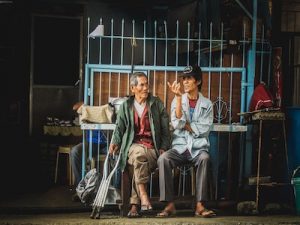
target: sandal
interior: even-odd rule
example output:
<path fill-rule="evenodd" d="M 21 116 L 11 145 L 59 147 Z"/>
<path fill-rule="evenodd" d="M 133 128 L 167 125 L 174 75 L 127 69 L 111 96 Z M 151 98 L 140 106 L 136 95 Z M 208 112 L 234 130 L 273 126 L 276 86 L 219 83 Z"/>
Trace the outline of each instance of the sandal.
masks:
<path fill-rule="evenodd" d="M 149 212 L 153 210 L 152 206 L 149 204 L 147 205 L 141 205 L 140 212 Z"/>
<path fill-rule="evenodd" d="M 143 195 L 144 199 L 144 203 L 145 202 L 143 205 L 142 200 L 141 198 L 141 206 L 140 211 L 141 213 L 152 212 L 153 208 L 151 204 L 147 195 Z M 142 196 L 141 197 L 142 199 Z"/>
<path fill-rule="evenodd" d="M 140 217 L 140 214 L 138 212 L 134 211 L 129 211 L 127 215 L 128 218 L 136 218 Z"/>
<path fill-rule="evenodd" d="M 171 211 L 166 209 L 164 209 L 164 210 L 157 214 L 156 217 L 159 218 L 164 218 L 171 217 L 176 215 L 176 210 Z"/>
<path fill-rule="evenodd" d="M 216 216 L 216 213 L 214 211 L 206 209 L 205 207 L 204 209 L 198 212 L 196 210 L 195 215 L 195 217 L 208 218 L 210 218 Z"/>

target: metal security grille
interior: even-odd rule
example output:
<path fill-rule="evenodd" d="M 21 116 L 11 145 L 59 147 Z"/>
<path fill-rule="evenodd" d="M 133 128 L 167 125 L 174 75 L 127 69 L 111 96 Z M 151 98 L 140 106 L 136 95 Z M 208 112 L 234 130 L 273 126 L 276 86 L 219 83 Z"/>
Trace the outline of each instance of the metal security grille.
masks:
<path fill-rule="evenodd" d="M 243 133 L 247 131 L 247 126 L 241 124 L 242 120 L 237 113 L 247 111 L 254 87 L 254 80 L 270 83 L 271 71 L 271 46 L 265 38 L 264 26 L 260 26 L 256 35 L 252 35 L 253 26 L 245 22 L 242 27 L 240 35 L 235 39 L 229 39 L 221 23 L 220 34 L 216 37 L 213 33 L 213 23 L 209 27 L 209 37 L 204 37 L 201 33 L 201 23 L 196 25 L 189 23 L 183 24 L 178 21 L 174 24 L 160 23 L 156 21 L 150 24 L 145 21 L 106 20 L 100 19 L 98 24 L 91 27 L 89 18 L 88 21 L 87 54 L 87 62 L 85 68 L 85 75 L 84 98 L 85 104 L 94 105 L 102 105 L 108 103 L 113 97 L 123 97 L 130 94 L 129 83 L 129 76 L 134 71 L 143 71 L 148 75 L 151 93 L 161 98 L 169 113 L 171 102 L 174 96 L 168 90 L 167 82 L 174 82 L 186 65 L 199 64 L 203 72 L 202 91 L 203 95 L 211 99 L 214 104 L 214 119 L 213 134 L 210 139 L 211 145 L 210 155 L 214 162 L 215 190 L 215 199 L 233 196 L 232 191 L 238 184 L 229 182 L 230 174 L 239 174 L 235 182 L 241 183 L 247 166 L 245 160 L 251 153 L 243 151 L 245 142 Z M 109 124 L 93 124 L 89 126 L 85 125 L 81 126 L 85 132 L 96 129 L 105 130 L 113 130 L 114 126 Z M 237 162 L 240 171 L 233 171 Z M 92 154 L 92 148 L 89 144 L 89 158 Z M 228 189 L 225 194 L 221 191 L 224 186 Z M 84 177 L 85 168 L 81 173 Z M 167 32 L 174 29 L 176 32 Z"/>
<path fill-rule="evenodd" d="M 111 97 L 121 97 L 129 94 L 129 76 L 132 71 L 143 71 L 148 75 L 151 92 L 161 98 L 169 110 L 173 96 L 169 96 L 167 88 L 167 82 L 173 82 L 186 65 L 197 64 L 201 66 L 203 73 L 202 93 L 216 103 L 216 122 L 223 122 L 228 123 L 239 122 L 238 112 L 246 112 L 250 93 L 247 89 L 249 81 L 253 80 L 247 72 L 247 68 L 256 67 L 257 76 L 260 81 L 270 82 L 271 46 L 264 38 L 264 29 L 262 25 L 256 44 L 256 62 L 249 61 L 249 56 L 252 42 L 250 29 L 245 22 L 239 39 L 232 40 L 224 39 L 225 34 L 222 23 L 220 29 L 220 35 L 217 39 L 213 35 L 213 23 L 209 28 L 209 39 L 201 36 L 201 22 L 196 27 L 190 23 L 182 24 L 178 21 L 170 27 L 176 30 L 175 36 L 169 36 L 168 31 L 168 25 L 166 21 L 159 25 L 157 21 L 150 25 L 144 21 L 140 22 L 132 21 L 126 23 L 124 19 L 117 25 L 113 19 L 105 23 L 101 18 L 99 24 L 94 31 L 90 27 L 90 20 L 88 20 L 88 29 L 90 34 L 88 38 L 85 84 L 85 102 L 92 105 L 101 105 L 107 103 Z"/>

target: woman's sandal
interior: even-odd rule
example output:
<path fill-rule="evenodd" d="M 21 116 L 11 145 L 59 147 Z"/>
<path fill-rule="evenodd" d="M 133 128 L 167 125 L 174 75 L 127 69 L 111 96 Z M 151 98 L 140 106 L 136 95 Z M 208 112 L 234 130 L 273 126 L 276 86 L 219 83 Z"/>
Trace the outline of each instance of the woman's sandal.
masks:
<path fill-rule="evenodd" d="M 195 215 L 195 217 L 208 218 L 210 218 L 216 216 L 216 213 L 214 211 L 206 209 L 205 207 L 204 209 L 198 212 L 196 210 Z"/>
<path fill-rule="evenodd" d="M 164 218 L 171 217 L 176 215 L 176 210 L 171 211 L 166 209 L 164 209 L 164 210 L 157 214 L 156 217 L 159 218 Z"/>

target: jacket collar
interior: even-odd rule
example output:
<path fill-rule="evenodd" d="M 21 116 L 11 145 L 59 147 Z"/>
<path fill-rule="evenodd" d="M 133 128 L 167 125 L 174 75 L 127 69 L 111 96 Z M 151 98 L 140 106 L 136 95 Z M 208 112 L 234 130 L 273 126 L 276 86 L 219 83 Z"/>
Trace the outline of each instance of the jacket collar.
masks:
<path fill-rule="evenodd" d="M 197 106 L 199 103 L 199 107 L 202 108 L 207 108 L 208 106 L 208 104 L 204 97 L 201 93 L 201 92 L 198 93 L 199 97 L 197 102 Z M 188 103 L 189 101 L 187 93 L 186 92 L 183 96 L 184 102 Z"/>
<path fill-rule="evenodd" d="M 154 99 L 151 93 L 149 93 L 149 94 L 146 101 L 147 105 L 151 106 L 153 104 L 154 100 Z M 133 106 L 134 102 L 134 97 L 135 99 L 134 95 L 131 95 L 128 100 L 128 101 L 130 107 Z"/>

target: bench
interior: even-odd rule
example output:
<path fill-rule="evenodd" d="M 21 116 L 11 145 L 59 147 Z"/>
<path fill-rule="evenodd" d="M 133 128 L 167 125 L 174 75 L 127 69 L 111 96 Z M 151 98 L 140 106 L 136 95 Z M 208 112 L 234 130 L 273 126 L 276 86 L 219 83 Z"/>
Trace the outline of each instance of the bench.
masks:
<path fill-rule="evenodd" d="M 130 171 L 126 170 L 122 173 L 121 188 L 121 197 L 122 197 L 121 201 L 117 203 L 119 205 L 120 211 L 120 215 L 122 216 L 126 216 L 129 210 L 130 186 L 131 182 L 130 179 L 129 172 Z M 220 132 L 241 133 L 241 134 L 246 132 L 247 131 L 247 127 L 246 125 L 238 124 L 233 124 L 229 125 L 225 124 L 218 124 L 214 123 L 211 132 Z M 113 124 L 100 124 L 88 123 L 84 123 L 82 124 L 81 125 L 81 129 L 86 131 L 91 130 L 113 131 L 117 125 Z M 158 201 L 158 199 L 154 197 L 150 199 L 153 203 Z M 191 199 L 186 198 L 188 197 L 183 197 L 183 201 L 185 200 L 190 203 Z M 84 167 L 82 173 L 85 174 Z M 85 157 L 84 154 L 83 157 Z"/>

